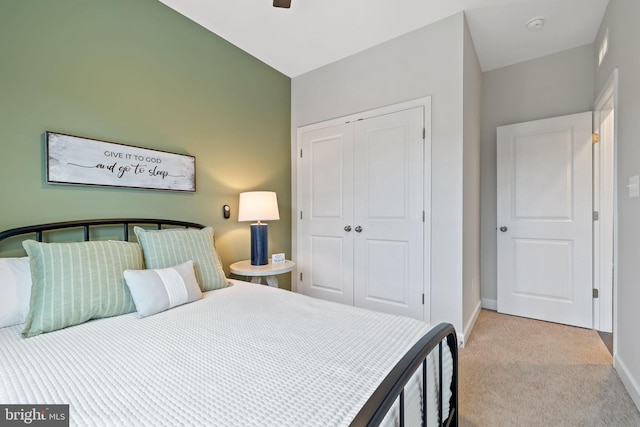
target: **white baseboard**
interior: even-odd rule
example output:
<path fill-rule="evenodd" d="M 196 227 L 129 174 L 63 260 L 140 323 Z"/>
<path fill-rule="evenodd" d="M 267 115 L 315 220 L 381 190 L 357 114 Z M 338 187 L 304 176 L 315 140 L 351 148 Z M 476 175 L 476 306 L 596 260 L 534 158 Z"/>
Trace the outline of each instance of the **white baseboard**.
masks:
<path fill-rule="evenodd" d="M 637 380 L 634 378 L 624 362 L 623 362 L 617 354 L 614 358 L 614 367 L 616 370 L 624 385 L 635 404 L 639 411 L 640 409 L 640 386 Z"/>
<path fill-rule="evenodd" d="M 486 308 L 485 309 L 497 311 L 497 300 L 495 300 L 483 298 L 481 301 L 482 301 L 482 308 Z"/>
<path fill-rule="evenodd" d="M 469 337 L 481 311 L 482 307 L 481 301 L 479 300 L 475 308 L 471 317 L 467 323 L 464 327 L 462 332 L 458 336 L 459 346 L 464 347 L 465 342 L 465 338 Z"/>

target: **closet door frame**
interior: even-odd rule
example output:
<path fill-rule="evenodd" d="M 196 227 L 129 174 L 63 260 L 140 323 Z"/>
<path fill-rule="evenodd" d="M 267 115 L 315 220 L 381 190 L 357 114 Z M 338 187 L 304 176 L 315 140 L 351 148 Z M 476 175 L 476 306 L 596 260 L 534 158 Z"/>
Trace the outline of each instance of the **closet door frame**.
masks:
<path fill-rule="evenodd" d="M 300 214 L 299 201 L 302 197 L 301 190 L 297 183 L 301 181 L 302 173 L 300 155 L 302 148 L 302 133 L 322 128 L 365 119 L 419 107 L 423 107 L 425 132 L 424 143 L 424 211 L 423 262 L 424 276 L 423 291 L 424 295 L 423 316 L 424 321 L 430 322 L 431 316 L 431 184 L 432 169 L 431 164 L 432 151 L 431 129 L 431 97 L 429 96 L 365 111 L 325 121 L 297 127 L 296 140 L 292 147 L 292 169 L 292 257 L 295 262 L 302 258 L 299 230 Z M 292 291 L 297 292 L 300 279 L 300 272 L 297 267 L 292 274 Z"/>

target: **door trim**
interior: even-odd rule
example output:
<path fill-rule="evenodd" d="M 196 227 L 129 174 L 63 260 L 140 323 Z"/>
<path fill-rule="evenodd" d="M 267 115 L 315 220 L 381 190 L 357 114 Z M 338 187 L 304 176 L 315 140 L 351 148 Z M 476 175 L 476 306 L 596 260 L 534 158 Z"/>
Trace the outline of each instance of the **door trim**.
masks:
<path fill-rule="evenodd" d="M 618 69 L 615 68 L 594 103 L 594 132 L 600 133 L 599 126 L 600 119 L 599 115 L 610 99 L 613 104 L 614 115 L 613 126 L 613 141 L 602 141 L 599 143 L 613 143 L 613 180 L 605 188 L 601 188 L 598 195 L 594 190 L 594 210 L 599 211 L 600 207 L 596 202 L 603 198 L 604 192 L 609 192 L 609 199 L 613 201 L 612 221 L 613 225 L 612 247 L 613 251 L 613 264 L 612 287 L 607 287 L 596 270 L 594 268 L 594 289 L 598 289 L 599 298 L 595 299 L 593 304 L 594 324 L 594 329 L 607 332 L 614 332 L 614 355 L 617 354 L 616 326 L 617 300 L 617 244 L 618 240 L 617 221 L 617 146 L 618 122 L 617 118 L 618 82 Z M 594 266 L 606 264 L 607 250 L 602 249 L 602 237 L 594 224 Z M 594 154 L 594 168 L 596 165 L 596 158 L 600 163 L 601 150 L 597 150 Z M 597 178 L 600 182 L 601 176 L 596 177 L 596 169 L 594 169 L 594 185 Z M 613 325 L 606 320 L 610 319 Z"/>
<path fill-rule="evenodd" d="M 424 144 L 424 206 L 425 218 L 424 222 L 423 249 L 424 256 L 423 261 L 423 292 L 425 296 L 425 303 L 423 307 L 423 320 L 429 322 L 431 318 L 431 202 L 431 131 L 432 127 L 431 114 L 431 97 L 427 96 L 403 102 L 356 113 L 341 117 L 297 127 L 295 143 L 292 142 L 292 198 L 291 202 L 292 208 L 292 259 L 297 262 L 301 257 L 300 251 L 301 249 L 299 232 L 300 210 L 297 203 L 301 198 L 301 190 L 297 183 L 301 181 L 300 154 L 302 147 L 302 133 L 327 127 L 411 109 L 423 106 L 425 131 Z M 292 291 L 297 292 L 300 279 L 300 273 L 296 268 L 292 273 L 292 281 L 291 285 Z"/>

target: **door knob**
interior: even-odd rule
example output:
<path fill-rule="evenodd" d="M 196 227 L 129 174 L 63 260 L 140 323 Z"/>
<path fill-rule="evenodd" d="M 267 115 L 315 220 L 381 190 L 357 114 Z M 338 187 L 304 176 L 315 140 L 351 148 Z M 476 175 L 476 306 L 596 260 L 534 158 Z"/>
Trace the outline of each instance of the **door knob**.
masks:
<path fill-rule="evenodd" d="M 346 232 L 350 232 L 352 228 L 351 227 L 350 225 L 346 225 L 344 228 L 344 229 Z"/>
<path fill-rule="evenodd" d="M 363 230 L 361 226 L 356 226 L 355 229 L 355 231 L 359 233 L 363 231 L 361 230 Z"/>
<path fill-rule="evenodd" d="M 500 229 L 501 232 L 505 232 L 509 229 L 505 226 L 501 226 Z"/>

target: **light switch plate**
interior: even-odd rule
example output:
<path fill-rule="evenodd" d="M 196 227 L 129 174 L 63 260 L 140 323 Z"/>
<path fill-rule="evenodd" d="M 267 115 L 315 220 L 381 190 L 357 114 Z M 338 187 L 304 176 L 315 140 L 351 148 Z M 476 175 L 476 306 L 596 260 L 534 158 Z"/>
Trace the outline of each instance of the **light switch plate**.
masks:
<path fill-rule="evenodd" d="M 278 253 L 276 254 L 272 254 L 272 264 L 284 263 L 285 259 L 285 254 L 283 253 Z"/>

